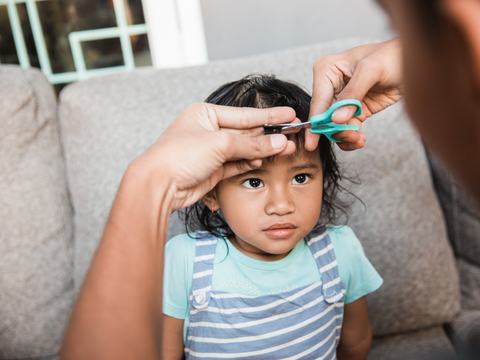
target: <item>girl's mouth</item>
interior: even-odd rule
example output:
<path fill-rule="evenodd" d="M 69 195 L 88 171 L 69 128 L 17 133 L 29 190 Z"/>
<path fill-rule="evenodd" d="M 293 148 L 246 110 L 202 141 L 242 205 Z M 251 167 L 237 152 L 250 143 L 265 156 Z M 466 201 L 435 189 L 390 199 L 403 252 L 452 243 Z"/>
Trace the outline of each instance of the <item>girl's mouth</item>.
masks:
<path fill-rule="evenodd" d="M 280 238 L 287 238 L 289 237 L 295 232 L 296 226 L 290 223 L 278 223 L 271 226 L 264 230 L 264 232 L 268 237 L 273 238 L 279 239 Z"/>

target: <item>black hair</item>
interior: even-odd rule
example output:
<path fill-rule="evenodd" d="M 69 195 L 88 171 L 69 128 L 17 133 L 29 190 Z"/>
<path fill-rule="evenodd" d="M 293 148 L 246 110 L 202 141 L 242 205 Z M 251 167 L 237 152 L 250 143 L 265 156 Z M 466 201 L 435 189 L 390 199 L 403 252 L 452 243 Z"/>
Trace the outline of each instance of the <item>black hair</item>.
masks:
<path fill-rule="evenodd" d="M 282 106 L 287 106 L 294 109 L 297 117 L 302 121 L 308 121 L 311 97 L 306 91 L 296 84 L 278 79 L 272 75 L 249 75 L 237 81 L 231 82 L 221 86 L 208 97 L 204 102 L 219 105 L 238 107 L 267 108 Z M 350 204 L 338 198 L 339 191 L 349 192 L 339 183 L 343 179 L 351 180 L 341 174 L 332 144 L 325 136 L 321 135 L 318 148 L 323 170 L 323 190 L 321 216 L 316 226 L 331 224 L 340 225 L 340 219 L 344 219 L 344 224 L 348 219 L 347 209 Z M 235 235 L 221 214 L 215 215 L 200 199 L 198 202 L 190 206 L 181 212 L 187 232 L 191 233 L 197 230 L 203 230 L 217 237 L 230 237 Z M 296 143 L 296 154 L 306 151 L 304 147 L 305 132 L 302 130 L 297 133 L 287 135 L 288 138 Z M 268 161 L 273 162 L 276 157 L 269 157 Z"/>

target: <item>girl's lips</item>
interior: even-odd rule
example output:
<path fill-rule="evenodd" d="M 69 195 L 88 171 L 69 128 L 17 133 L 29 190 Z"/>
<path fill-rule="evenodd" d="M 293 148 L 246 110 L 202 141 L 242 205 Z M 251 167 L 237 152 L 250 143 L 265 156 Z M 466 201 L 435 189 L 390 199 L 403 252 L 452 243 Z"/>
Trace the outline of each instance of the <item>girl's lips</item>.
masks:
<path fill-rule="evenodd" d="M 296 226 L 290 223 L 282 223 L 280 224 L 275 224 L 264 230 L 265 234 L 270 237 L 273 238 L 287 238 L 291 236 L 295 232 Z"/>
<path fill-rule="evenodd" d="M 277 223 L 273 225 L 264 230 L 265 231 L 281 229 L 294 229 L 297 227 L 290 223 Z"/>

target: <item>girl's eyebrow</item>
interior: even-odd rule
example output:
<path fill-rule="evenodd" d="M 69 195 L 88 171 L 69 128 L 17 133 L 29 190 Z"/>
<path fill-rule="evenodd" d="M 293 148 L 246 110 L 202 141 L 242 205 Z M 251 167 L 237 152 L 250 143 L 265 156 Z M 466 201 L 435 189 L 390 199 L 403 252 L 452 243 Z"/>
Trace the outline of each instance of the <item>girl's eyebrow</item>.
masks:
<path fill-rule="evenodd" d="M 262 169 L 256 169 L 254 170 L 248 171 L 244 173 L 231 177 L 230 179 L 239 179 L 254 176 L 254 175 L 263 173 L 267 172 L 266 170 Z"/>
<path fill-rule="evenodd" d="M 267 170 L 261 169 L 255 169 L 250 171 L 249 171 L 239 175 L 239 176 L 251 174 L 263 173 L 267 172 Z"/>
<path fill-rule="evenodd" d="M 315 163 L 311 162 L 309 162 L 309 163 L 292 167 L 290 170 L 293 171 L 298 171 L 310 169 L 316 170 L 316 171 L 320 170 L 320 166 Z"/>
<path fill-rule="evenodd" d="M 311 170 L 318 171 L 322 168 L 319 165 L 313 162 L 309 162 L 309 163 L 291 167 L 289 171 L 295 172 L 305 170 Z M 239 178 L 251 176 L 256 174 L 260 174 L 268 172 L 266 171 L 268 170 L 260 169 L 255 169 L 233 177 L 231 178 Z"/>

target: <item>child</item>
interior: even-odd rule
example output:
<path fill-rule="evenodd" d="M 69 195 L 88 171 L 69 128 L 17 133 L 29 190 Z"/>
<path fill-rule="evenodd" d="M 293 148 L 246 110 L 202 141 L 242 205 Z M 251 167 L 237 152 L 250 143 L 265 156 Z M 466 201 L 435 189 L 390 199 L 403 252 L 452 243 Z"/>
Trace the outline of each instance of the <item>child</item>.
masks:
<path fill-rule="evenodd" d="M 187 209 L 185 217 L 187 229 L 202 230 L 193 235 L 179 235 L 167 243 L 164 282 L 163 320 L 164 331 L 163 354 L 165 359 L 199 358 L 232 359 L 365 359 L 372 340 L 366 305 L 365 295 L 379 288 L 383 281 L 365 256 L 359 241 L 347 226 L 332 226 L 346 209 L 337 197 L 341 177 L 331 143 L 322 135 L 317 151 L 309 152 L 304 149 L 304 131 L 287 136 L 297 144 L 294 155 L 265 158 L 261 168 L 222 181 L 199 202 Z M 206 102 L 226 106 L 265 108 L 279 106 L 292 106 L 300 120 L 306 121 L 309 113 L 310 96 L 296 85 L 268 76 L 250 76 L 222 86 L 207 98 Z"/>

